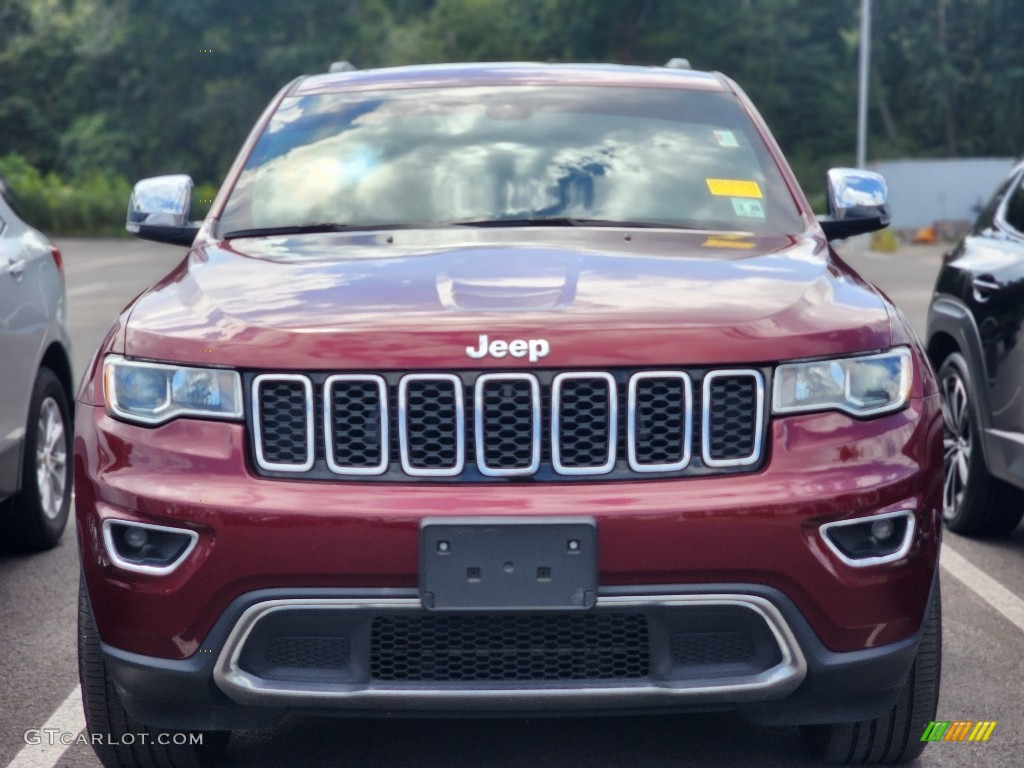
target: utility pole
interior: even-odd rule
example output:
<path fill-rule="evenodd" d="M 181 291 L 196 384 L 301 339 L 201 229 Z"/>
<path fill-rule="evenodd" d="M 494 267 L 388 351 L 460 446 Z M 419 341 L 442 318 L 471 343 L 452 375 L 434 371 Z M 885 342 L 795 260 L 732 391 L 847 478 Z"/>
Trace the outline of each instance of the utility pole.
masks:
<path fill-rule="evenodd" d="M 868 88 L 870 65 L 871 11 L 871 0 L 861 0 L 861 14 L 859 56 L 858 118 L 857 129 L 856 166 L 863 169 L 866 164 L 867 120 Z"/>

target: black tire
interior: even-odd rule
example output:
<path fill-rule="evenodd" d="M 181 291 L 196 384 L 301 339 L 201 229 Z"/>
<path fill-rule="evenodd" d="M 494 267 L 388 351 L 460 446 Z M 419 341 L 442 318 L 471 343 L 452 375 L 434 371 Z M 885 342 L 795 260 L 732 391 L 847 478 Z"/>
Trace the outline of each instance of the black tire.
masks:
<path fill-rule="evenodd" d="M 941 600 L 938 580 L 936 579 L 925 617 L 918 651 L 906 682 L 897 702 L 886 716 L 866 721 L 822 726 L 804 726 L 801 731 L 828 762 L 836 764 L 896 764 L 908 762 L 920 756 L 928 742 L 920 741 L 926 727 L 935 717 L 938 701 L 941 670 Z"/>
<path fill-rule="evenodd" d="M 938 376 L 943 415 L 944 480 L 943 485 L 943 518 L 950 531 L 966 535 L 1004 535 L 1013 530 L 1024 516 L 1024 491 L 992 476 L 985 462 L 980 430 L 978 426 L 976 391 L 966 360 L 955 351 L 945 359 L 939 369 Z"/>
<path fill-rule="evenodd" d="M 209 768 L 216 765 L 226 749 L 230 731 L 202 732 L 202 745 L 191 744 L 194 732 L 170 732 L 146 726 L 134 720 L 125 709 L 104 664 L 98 635 L 83 578 L 80 583 L 78 626 L 79 675 L 87 729 L 95 753 L 105 768 Z M 175 744 L 176 739 L 185 743 Z"/>
<path fill-rule="evenodd" d="M 54 547 L 59 542 L 68 521 L 72 490 L 72 445 L 73 429 L 68 395 L 57 376 L 45 366 L 38 373 L 31 398 L 25 435 L 20 492 L 4 503 L 3 525 L 12 548 L 21 551 L 43 551 Z"/>

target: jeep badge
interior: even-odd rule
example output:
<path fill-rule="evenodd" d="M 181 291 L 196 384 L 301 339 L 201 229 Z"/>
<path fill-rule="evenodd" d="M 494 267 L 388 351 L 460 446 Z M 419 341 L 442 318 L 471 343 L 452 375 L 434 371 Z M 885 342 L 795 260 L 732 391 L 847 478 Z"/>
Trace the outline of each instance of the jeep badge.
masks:
<path fill-rule="evenodd" d="M 495 358 L 502 358 L 508 355 L 517 358 L 528 357 L 529 362 L 533 363 L 549 354 L 550 346 L 546 339 L 532 339 L 528 340 L 516 339 L 508 342 L 498 339 L 489 342 L 487 334 L 480 334 L 477 348 L 467 347 L 466 354 L 472 359 L 481 359 L 488 355 Z"/>

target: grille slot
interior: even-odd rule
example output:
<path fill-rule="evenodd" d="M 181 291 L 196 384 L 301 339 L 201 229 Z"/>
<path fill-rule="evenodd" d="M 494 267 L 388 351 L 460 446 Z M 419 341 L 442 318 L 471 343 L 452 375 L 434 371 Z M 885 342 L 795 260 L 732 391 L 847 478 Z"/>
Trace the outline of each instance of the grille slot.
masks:
<path fill-rule="evenodd" d="M 629 384 L 628 435 L 629 462 L 632 469 L 639 472 L 670 471 L 683 469 L 689 464 L 691 453 L 692 429 L 692 385 L 688 374 L 677 372 L 647 372 L 634 375 Z"/>
<path fill-rule="evenodd" d="M 553 383 L 552 414 L 552 461 L 556 471 L 563 474 L 602 474 L 611 471 L 615 464 L 617 411 L 616 384 L 613 377 L 606 373 L 564 373 L 556 376 Z"/>
<path fill-rule="evenodd" d="M 388 418 L 386 382 L 380 376 L 360 375 L 335 375 L 325 381 L 324 424 L 327 444 L 326 459 L 331 471 L 340 474 L 379 474 L 386 471 L 388 464 Z"/>
<path fill-rule="evenodd" d="M 302 472 L 311 468 L 314 460 L 313 392 L 310 380 L 305 376 L 289 374 L 267 374 L 256 377 L 253 384 L 253 402 L 256 458 L 259 465 L 265 469 L 292 472 Z"/>
<path fill-rule="evenodd" d="M 402 469 L 408 474 L 415 476 L 453 476 L 461 473 L 464 463 L 464 422 L 463 385 L 458 377 L 448 374 L 410 374 L 402 379 L 399 388 L 399 431 Z"/>
<path fill-rule="evenodd" d="M 764 402 L 764 382 L 761 372 L 749 370 L 744 371 L 718 371 L 710 373 L 704 378 L 703 401 L 703 428 L 702 449 L 704 462 L 711 467 L 743 466 L 757 463 L 761 448 Z"/>
<path fill-rule="evenodd" d="M 477 379 L 474 398 L 476 459 L 478 467 L 483 474 L 490 476 L 509 476 L 535 473 L 539 467 L 541 455 L 541 408 L 540 387 L 536 377 L 528 374 L 484 374 Z"/>
<path fill-rule="evenodd" d="M 371 631 L 370 675 L 378 681 L 438 682 L 546 681 L 639 679 L 648 676 L 650 655 L 646 615 L 625 613 L 594 614 L 471 615 L 375 616 Z"/>

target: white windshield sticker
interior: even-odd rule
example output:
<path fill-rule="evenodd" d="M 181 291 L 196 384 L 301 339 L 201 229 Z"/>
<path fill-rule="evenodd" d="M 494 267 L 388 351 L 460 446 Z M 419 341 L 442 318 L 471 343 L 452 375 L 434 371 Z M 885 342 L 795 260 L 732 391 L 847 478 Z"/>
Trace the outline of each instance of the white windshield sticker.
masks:
<path fill-rule="evenodd" d="M 737 216 L 747 218 L 752 218 L 765 219 L 765 214 L 761 201 L 757 199 L 741 198 L 731 198 L 734 210 Z"/>
<path fill-rule="evenodd" d="M 738 147 L 739 144 L 733 132 L 729 130 L 715 130 L 712 132 L 714 138 L 718 145 L 722 147 L 733 148 Z"/>

